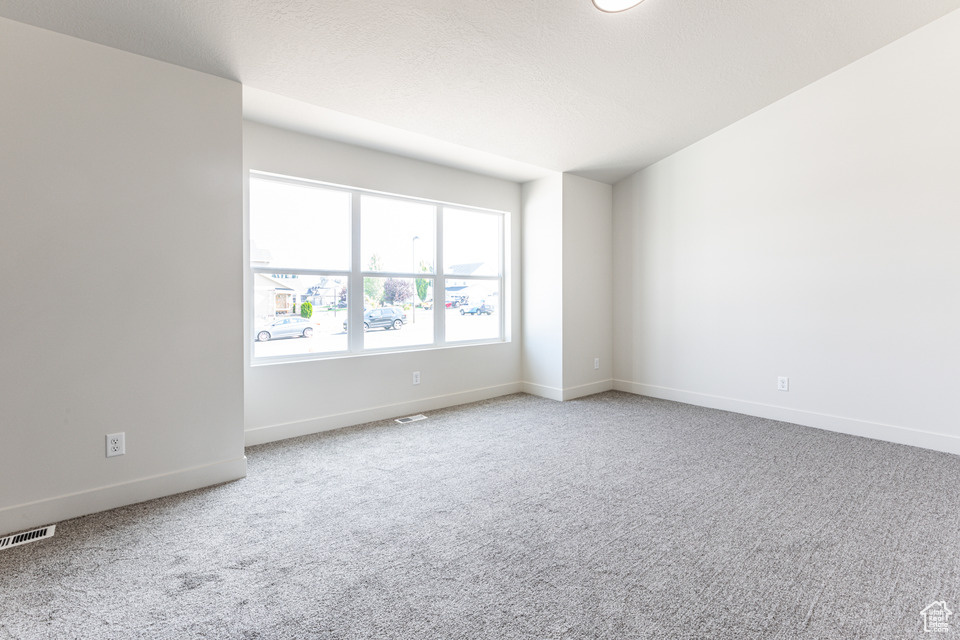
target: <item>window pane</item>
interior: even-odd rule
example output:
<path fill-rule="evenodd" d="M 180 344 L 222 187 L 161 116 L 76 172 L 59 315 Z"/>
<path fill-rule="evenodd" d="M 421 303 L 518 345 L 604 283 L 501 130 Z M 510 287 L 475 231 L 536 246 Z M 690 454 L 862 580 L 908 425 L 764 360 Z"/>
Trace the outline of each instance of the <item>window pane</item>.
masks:
<path fill-rule="evenodd" d="M 447 342 L 497 339 L 501 338 L 501 309 L 499 289 L 499 280 L 466 280 L 446 279 L 445 329 Z"/>
<path fill-rule="evenodd" d="M 502 216 L 498 214 L 482 213 L 448 208 L 444 208 L 443 219 L 443 246 L 444 270 L 447 275 L 484 275 L 495 276 L 500 275 L 500 229 Z"/>
<path fill-rule="evenodd" d="M 434 342 L 433 279 L 391 278 L 365 277 L 364 282 L 365 309 L 364 314 L 364 348 L 371 349 L 430 344 Z M 413 306 L 414 298 L 419 302 Z"/>
<path fill-rule="evenodd" d="M 252 266 L 297 269 L 348 270 L 350 266 L 351 226 L 351 198 L 350 193 L 308 185 L 251 177 L 250 182 L 250 257 Z"/>
<path fill-rule="evenodd" d="M 436 225 L 435 218 L 435 205 L 364 195 L 361 199 L 361 267 L 364 271 L 411 272 L 435 273 L 435 238 Z"/>
<path fill-rule="evenodd" d="M 347 351 L 347 334 L 342 324 L 347 318 L 347 278 L 309 275 L 254 273 L 254 308 L 255 316 L 253 332 L 255 357 L 283 356 Z"/>

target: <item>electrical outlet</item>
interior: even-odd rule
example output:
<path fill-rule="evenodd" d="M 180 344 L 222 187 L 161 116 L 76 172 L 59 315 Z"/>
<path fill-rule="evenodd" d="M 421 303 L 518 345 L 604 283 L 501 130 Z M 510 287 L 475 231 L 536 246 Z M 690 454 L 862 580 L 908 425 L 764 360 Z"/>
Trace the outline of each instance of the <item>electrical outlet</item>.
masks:
<path fill-rule="evenodd" d="M 778 377 L 777 383 L 777 387 L 779 391 L 789 391 L 789 377 Z"/>
<path fill-rule="evenodd" d="M 111 457 L 123 455 L 125 454 L 125 433 L 121 432 L 121 433 L 110 434 L 106 435 L 106 457 Z"/>
<path fill-rule="evenodd" d="M 421 381 L 421 376 L 419 371 L 415 371 L 412 376 L 413 380 L 412 384 L 415 385 L 419 385 Z"/>
<path fill-rule="evenodd" d="M 600 358 L 598 357 L 594 359 L 594 369 L 599 369 L 600 367 Z"/>

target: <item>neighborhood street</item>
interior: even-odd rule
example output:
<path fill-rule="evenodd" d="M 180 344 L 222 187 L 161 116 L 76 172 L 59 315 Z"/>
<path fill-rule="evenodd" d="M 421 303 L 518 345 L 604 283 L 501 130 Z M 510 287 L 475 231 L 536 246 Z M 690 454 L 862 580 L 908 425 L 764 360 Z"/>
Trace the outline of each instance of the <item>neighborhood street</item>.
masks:
<path fill-rule="evenodd" d="M 347 316 L 345 308 L 334 311 L 322 311 L 314 314 L 309 325 L 314 329 L 313 336 L 309 338 L 298 337 L 273 339 L 266 342 L 254 342 L 254 354 L 256 358 L 267 357 L 318 354 L 347 351 L 347 335 L 343 328 L 343 323 Z M 432 344 L 434 328 L 434 311 L 417 308 L 415 321 L 411 310 L 407 310 L 407 323 L 399 330 L 372 329 L 364 333 L 364 346 L 368 349 L 380 349 Z M 460 309 L 450 308 L 445 310 L 446 333 L 448 342 L 470 340 L 493 339 L 499 336 L 500 319 L 498 309 L 489 315 L 461 315 Z"/>

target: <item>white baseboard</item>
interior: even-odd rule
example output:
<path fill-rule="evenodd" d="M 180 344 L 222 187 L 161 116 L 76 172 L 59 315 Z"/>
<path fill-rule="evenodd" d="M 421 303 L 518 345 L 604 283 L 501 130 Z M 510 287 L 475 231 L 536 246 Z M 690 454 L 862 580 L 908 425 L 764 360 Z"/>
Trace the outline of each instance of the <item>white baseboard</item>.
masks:
<path fill-rule="evenodd" d="M 565 401 L 611 390 L 614 388 L 614 381 L 610 379 L 603 380 L 574 387 L 559 388 L 527 382 L 522 382 L 523 392 L 540 397 L 558 401 Z"/>
<path fill-rule="evenodd" d="M 611 390 L 613 389 L 613 379 L 608 379 L 573 387 L 567 387 L 563 389 L 562 400 L 570 400 Z"/>
<path fill-rule="evenodd" d="M 519 392 L 523 390 L 521 382 L 510 383 L 399 403 L 385 405 L 293 422 L 248 429 L 245 433 L 245 446 L 250 446 L 337 429 L 370 422 L 469 403 Z"/>
<path fill-rule="evenodd" d="M 526 382 L 522 382 L 522 391 L 525 393 L 548 399 L 559 401 L 563 401 L 563 389 L 544 385 L 541 385 L 524 381 Z"/>
<path fill-rule="evenodd" d="M 87 490 L 0 509 L 0 535 L 53 523 L 72 518 L 209 486 L 246 477 L 246 456 L 138 479 L 127 482 Z"/>
<path fill-rule="evenodd" d="M 960 438 L 946 434 L 926 431 L 906 427 L 802 410 L 738 399 L 615 379 L 613 385 L 614 390 L 723 410 L 831 431 L 955 454 L 960 454 Z"/>

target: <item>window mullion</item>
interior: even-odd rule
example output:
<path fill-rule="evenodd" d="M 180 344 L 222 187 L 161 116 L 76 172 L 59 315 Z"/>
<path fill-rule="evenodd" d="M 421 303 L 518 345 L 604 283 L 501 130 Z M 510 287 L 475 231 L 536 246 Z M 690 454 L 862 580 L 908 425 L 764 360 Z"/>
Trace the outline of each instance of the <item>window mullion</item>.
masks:
<path fill-rule="evenodd" d="M 443 254 L 443 207 L 437 204 L 436 211 L 435 273 L 436 277 L 434 284 L 434 344 L 440 346 L 445 344 L 445 330 L 446 308 L 445 284 Z"/>
<path fill-rule="evenodd" d="M 351 270 L 349 278 L 348 297 L 348 350 L 352 353 L 360 353 L 363 348 L 363 330 L 364 296 L 363 275 L 361 269 L 361 213 L 360 206 L 361 200 L 359 192 L 353 191 L 351 195 Z"/>

